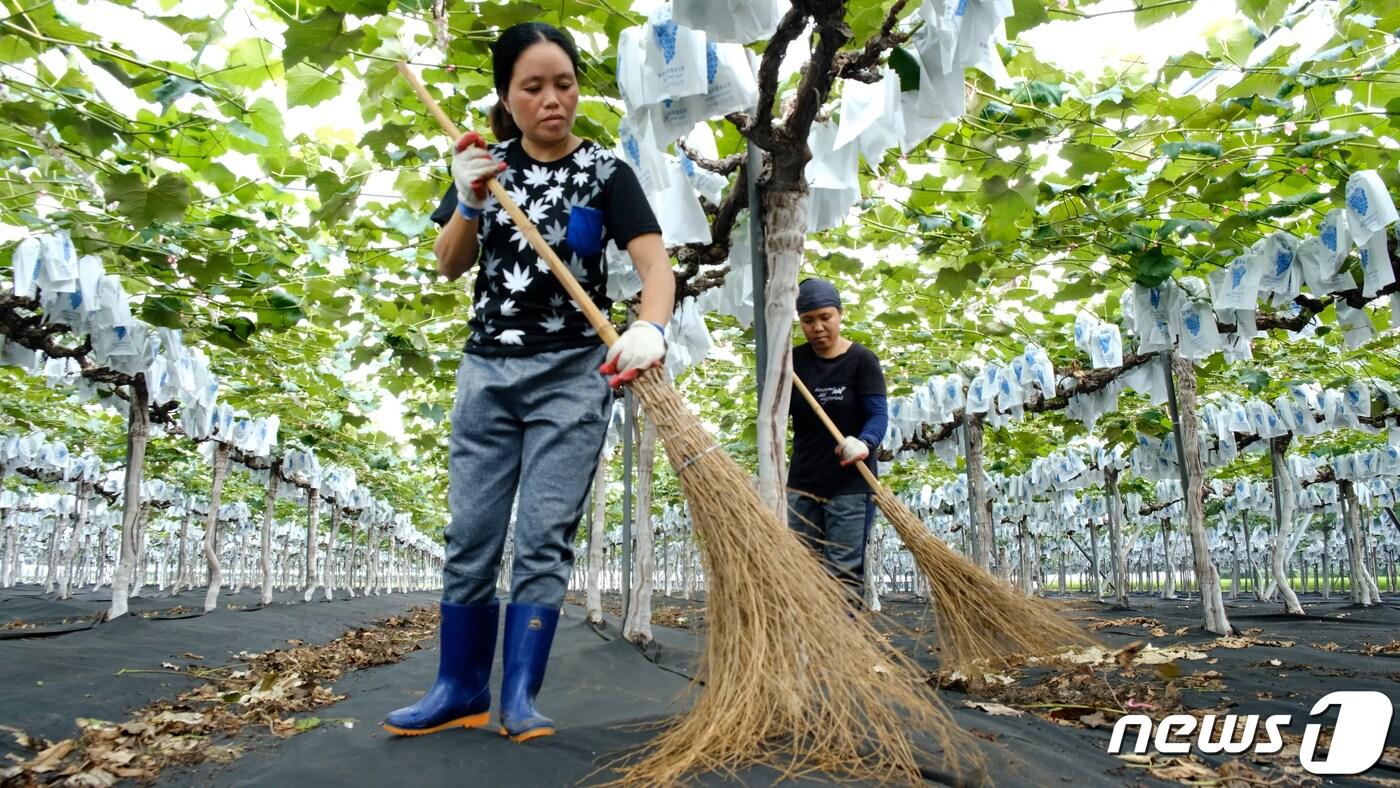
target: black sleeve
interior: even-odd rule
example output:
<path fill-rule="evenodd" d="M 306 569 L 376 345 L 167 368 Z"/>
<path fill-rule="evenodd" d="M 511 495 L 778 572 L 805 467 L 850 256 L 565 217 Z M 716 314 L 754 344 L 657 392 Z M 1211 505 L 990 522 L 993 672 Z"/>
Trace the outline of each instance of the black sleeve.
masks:
<path fill-rule="evenodd" d="M 431 215 L 431 220 L 441 227 L 445 226 L 450 220 L 458 202 L 455 185 L 449 183 L 445 193 L 442 198 L 437 208 Z"/>
<path fill-rule="evenodd" d="M 857 368 L 856 393 L 861 396 L 877 395 L 882 396 L 886 395 L 886 382 L 877 357 L 869 349 L 862 347 L 861 362 Z"/>
<path fill-rule="evenodd" d="M 660 233 L 660 228 L 633 169 L 623 159 L 618 159 L 616 170 L 604 189 L 604 221 L 608 237 L 615 242 L 619 249 L 625 251 L 627 243 L 639 236 L 650 233 Z"/>

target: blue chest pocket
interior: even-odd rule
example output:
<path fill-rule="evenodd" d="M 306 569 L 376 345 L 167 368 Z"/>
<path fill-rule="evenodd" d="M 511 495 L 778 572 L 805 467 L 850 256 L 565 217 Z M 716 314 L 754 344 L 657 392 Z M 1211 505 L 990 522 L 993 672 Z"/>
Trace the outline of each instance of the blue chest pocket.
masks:
<path fill-rule="evenodd" d="M 571 208 L 567 231 L 567 241 L 573 252 L 582 257 L 596 255 L 602 251 L 604 230 L 602 212 L 597 209 L 583 205 L 576 205 Z"/>

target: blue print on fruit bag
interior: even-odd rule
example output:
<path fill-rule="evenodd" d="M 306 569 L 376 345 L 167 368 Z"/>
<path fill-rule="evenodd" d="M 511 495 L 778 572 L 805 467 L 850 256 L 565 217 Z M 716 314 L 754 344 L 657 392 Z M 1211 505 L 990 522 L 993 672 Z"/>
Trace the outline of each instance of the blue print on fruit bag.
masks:
<path fill-rule="evenodd" d="M 706 49 L 706 62 L 707 84 L 712 86 L 716 78 L 719 64 L 717 46 L 712 42 L 707 42 Z"/>
<path fill-rule="evenodd" d="M 1275 275 L 1281 275 L 1288 271 L 1293 259 L 1292 253 L 1286 250 L 1280 250 L 1276 253 L 1275 260 Z"/>
<path fill-rule="evenodd" d="M 1347 196 L 1347 203 L 1350 208 L 1362 216 L 1366 216 L 1369 209 L 1369 201 L 1363 189 L 1358 186 L 1350 190 Z"/>
<path fill-rule="evenodd" d="M 677 26 L 673 20 L 668 19 L 664 23 L 653 25 L 653 31 L 666 63 L 670 64 L 675 55 Z"/>
<path fill-rule="evenodd" d="M 1103 333 L 1098 336 L 1098 344 L 1101 354 L 1106 358 L 1109 356 L 1112 345 L 1112 339 L 1110 334 L 1106 333 Z"/>
<path fill-rule="evenodd" d="M 1243 264 L 1237 264 L 1231 267 L 1231 285 L 1232 289 L 1236 289 L 1240 287 L 1243 280 L 1247 273 L 1247 267 Z"/>
<path fill-rule="evenodd" d="M 679 159 L 680 166 L 687 177 L 692 178 L 695 176 L 695 167 L 693 162 L 686 156 L 682 155 Z"/>
<path fill-rule="evenodd" d="M 1192 336 L 1199 336 L 1201 328 L 1201 320 L 1200 316 L 1197 312 L 1193 311 L 1186 315 L 1185 320 L 1185 326 Z"/>
<path fill-rule="evenodd" d="M 635 136 L 629 134 L 624 137 L 623 142 L 624 149 L 631 161 L 640 167 L 640 148 Z"/>
<path fill-rule="evenodd" d="M 1323 224 L 1321 235 L 1321 239 L 1325 247 L 1330 251 L 1334 252 L 1337 250 L 1338 238 L 1338 231 L 1336 221 L 1330 221 Z"/>

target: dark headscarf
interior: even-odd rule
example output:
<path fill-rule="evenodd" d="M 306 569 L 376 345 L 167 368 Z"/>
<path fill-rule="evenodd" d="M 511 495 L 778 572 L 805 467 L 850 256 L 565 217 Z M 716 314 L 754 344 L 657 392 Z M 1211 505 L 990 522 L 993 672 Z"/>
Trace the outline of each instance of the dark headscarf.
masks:
<path fill-rule="evenodd" d="M 800 314 L 827 307 L 841 308 L 841 299 L 836 287 L 826 280 L 810 278 L 800 282 L 796 305 L 796 311 Z"/>

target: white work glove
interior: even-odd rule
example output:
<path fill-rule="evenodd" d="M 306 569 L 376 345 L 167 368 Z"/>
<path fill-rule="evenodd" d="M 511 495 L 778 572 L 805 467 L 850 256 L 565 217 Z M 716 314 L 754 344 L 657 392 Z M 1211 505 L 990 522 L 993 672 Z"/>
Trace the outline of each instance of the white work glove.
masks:
<path fill-rule="evenodd" d="M 836 450 L 840 458 L 840 463 L 843 467 L 865 459 L 869 456 L 869 447 L 857 437 L 846 436 Z"/>
<path fill-rule="evenodd" d="M 667 346 L 662 327 L 654 323 L 638 320 L 631 325 L 610 348 L 605 362 L 600 368 L 600 372 L 608 377 L 609 385 L 615 388 L 634 379 L 647 369 L 661 365 L 666 354 Z"/>
<path fill-rule="evenodd" d="M 483 138 L 475 132 L 469 132 L 458 140 L 454 157 L 451 164 L 451 171 L 457 191 L 459 211 L 462 205 L 477 215 L 484 207 L 487 195 L 486 180 L 497 175 L 506 169 L 506 165 L 493 159 Z M 465 218 L 477 218 L 464 211 Z"/>

